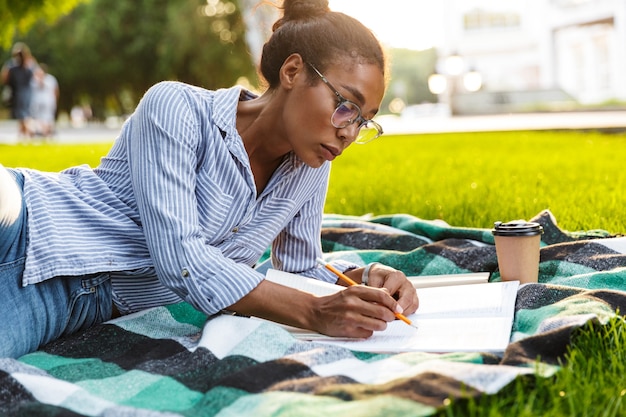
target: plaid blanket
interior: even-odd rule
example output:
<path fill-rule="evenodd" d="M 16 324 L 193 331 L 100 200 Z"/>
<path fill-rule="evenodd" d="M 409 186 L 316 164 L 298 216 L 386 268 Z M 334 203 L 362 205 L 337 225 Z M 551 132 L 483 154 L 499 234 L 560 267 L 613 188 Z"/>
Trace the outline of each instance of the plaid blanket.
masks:
<path fill-rule="evenodd" d="M 397 415 L 428 416 L 445 406 L 445 398 L 496 393 L 521 373 L 549 376 L 558 371 L 559 360 L 563 360 L 573 330 L 590 321 L 603 325 L 626 308 L 626 238 L 599 231 L 573 233 L 559 229 L 551 213 L 546 211 L 533 218 L 544 226 L 539 283 L 519 287 L 510 345 L 501 356 L 482 352 L 374 354 L 297 340 L 276 324 L 226 314 L 209 318 L 184 303 L 152 309 L 111 321 L 49 345 L 18 360 L 0 358 L 0 415 L 138 416 L 305 416 L 334 415 L 382 416 Z M 440 221 L 427 221 L 399 214 L 375 217 L 326 216 L 321 238 L 327 259 L 344 258 L 362 264 L 376 260 L 403 270 L 408 276 L 489 271 L 491 282 L 500 279 L 490 230 L 453 227 Z M 543 366 L 535 366 L 539 357 Z"/>

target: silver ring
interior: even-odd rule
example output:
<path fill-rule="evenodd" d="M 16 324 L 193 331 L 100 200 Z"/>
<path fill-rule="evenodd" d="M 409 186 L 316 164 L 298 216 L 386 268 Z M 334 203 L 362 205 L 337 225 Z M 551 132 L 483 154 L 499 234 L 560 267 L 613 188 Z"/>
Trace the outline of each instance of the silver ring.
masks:
<path fill-rule="evenodd" d="M 380 264 L 377 262 L 373 262 L 366 265 L 363 272 L 361 281 L 363 285 L 368 285 L 369 277 L 369 273 L 372 267 L 375 265 Z"/>

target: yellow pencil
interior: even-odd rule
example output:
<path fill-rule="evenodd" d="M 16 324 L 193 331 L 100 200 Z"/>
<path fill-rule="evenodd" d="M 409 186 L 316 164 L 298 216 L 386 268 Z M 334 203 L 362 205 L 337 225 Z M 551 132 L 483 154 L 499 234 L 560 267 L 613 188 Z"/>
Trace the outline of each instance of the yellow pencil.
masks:
<path fill-rule="evenodd" d="M 338 270 L 328 263 L 321 259 L 317 257 L 316 261 L 332 272 L 349 285 L 351 286 L 358 285 L 356 282 Z M 409 325 L 417 329 L 417 326 L 412 323 L 407 317 L 400 313 L 394 313 L 396 317 L 404 322 Z"/>

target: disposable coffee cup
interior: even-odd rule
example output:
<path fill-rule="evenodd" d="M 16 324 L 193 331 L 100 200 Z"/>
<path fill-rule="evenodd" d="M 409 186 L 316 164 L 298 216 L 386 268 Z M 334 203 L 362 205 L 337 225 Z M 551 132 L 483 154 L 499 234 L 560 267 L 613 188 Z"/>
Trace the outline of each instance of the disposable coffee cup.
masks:
<path fill-rule="evenodd" d="M 538 277 L 540 254 L 540 246 L 541 236 L 543 229 L 540 224 L 523 220 L 517 220 L 506 223 L 495 222 L 492 232 L 494 236 L 498 265 L 502 281 L 513 281 L 518 280 L 521 284 L 538 282 Z"/>

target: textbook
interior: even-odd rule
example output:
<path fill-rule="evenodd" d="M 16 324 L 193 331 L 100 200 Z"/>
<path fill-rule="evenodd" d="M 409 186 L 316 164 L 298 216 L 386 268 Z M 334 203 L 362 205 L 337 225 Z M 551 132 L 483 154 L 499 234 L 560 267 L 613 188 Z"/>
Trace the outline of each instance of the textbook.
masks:
<path fill-rule="evenodd" d="M 520 281 L 502 282 L 439 286 L 417 289 L 420 305 L 416 313 L 406 316 L 419 328 L 416 329 L 399 320 L 389 323 L 386 330 L 375 333 L 367 339 L 357 339 L 332 337 L 294 327 L 281 325 L 298 339 L 344 347 L 356 351 L 388 353 L 419 351 L 436 353 L 466 351 L 495 352 L 503 352 L 509 343 L 512 327 L 515 302 Z M 267 280 L 314 294 L 318 296 L 329 295 L 345 289 L 345 287 L 297 275 L 269 269 L 266 276 Z"/>

